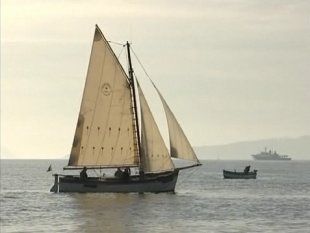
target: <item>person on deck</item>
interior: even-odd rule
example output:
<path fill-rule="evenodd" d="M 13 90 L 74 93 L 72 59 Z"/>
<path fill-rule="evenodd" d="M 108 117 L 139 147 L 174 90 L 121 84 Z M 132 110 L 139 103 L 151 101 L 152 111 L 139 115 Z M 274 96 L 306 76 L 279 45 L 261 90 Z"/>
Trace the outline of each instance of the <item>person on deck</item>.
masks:
<path fill-rule="evenodd" d="M 116 172 L 114 174 L 115 177 L 120 178 L 122 177 L 123 173 L 121 169 L 119 168 L 117 168 Z"/>
<path fill-rule="evenodd" d="M 250 169 L 250 165 L 249 165 L 245 167 L 244 172 L 244 173 L 248 174 L 246 173 L 249 173 Z"/>
<path fill-rule="evenodd" d="M 80 179 L 84 181 L 87 180 L 88 176 L 87 173 L 87 169 L 85 166 L 80 173 Z"/>
<path fill-rule="evenodd" d="M 141 181 L 142 180 L 144 179 L 144 172 L 141 168 L 139 171 L 139 175 Z"/>
<path fill-rule="evenodd" d="M 128 167 L 126 167 L 123 173 L 123 177 L 125 178 L 129 178 L 131 173 L 130 168 Z"/>

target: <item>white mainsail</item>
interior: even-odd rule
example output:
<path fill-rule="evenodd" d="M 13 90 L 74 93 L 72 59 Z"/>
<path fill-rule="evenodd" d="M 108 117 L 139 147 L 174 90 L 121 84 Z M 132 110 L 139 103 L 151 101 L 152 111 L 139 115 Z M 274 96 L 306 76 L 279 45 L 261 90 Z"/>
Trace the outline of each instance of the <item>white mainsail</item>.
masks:
<path fill-rule="evenodd" d="M 144 95 L 138 83 L 138 89 L 140 102 L 141 112 L 141 148 L 140 146 L 141 152 L 141 164 L 144 172 L 149 173 L 153 173 L 165 171 L 170 171 L 174 170 L 174 165 L 172 161 L 167 148 L 161 135 Z"/>
<path fill-rule="evenodd" d="M 168 105 L 163 97 L 153 82 L 151 81 L 158 94 L 159 95 L 163 105 L 165 112 L 168 125 L 170 144 L 170 153 L 171 157 L 188 160 L 196 162 L 197 164 L 201 164 L 200 163 L 192 147 L 184 133 L 182 129 Z"/>
<path fill-rule="evenodd" d="M 139 161 L 135 129 L 135 125 L 132 101 L 132 97 L 130 85 L 126 74 L 107 41 L 98 27 L 96 27 L 86 81 L 76 130 L 69 160 L 69 166 L 90 166 L 111 167 L 134 166 L 138 165 Z"/>

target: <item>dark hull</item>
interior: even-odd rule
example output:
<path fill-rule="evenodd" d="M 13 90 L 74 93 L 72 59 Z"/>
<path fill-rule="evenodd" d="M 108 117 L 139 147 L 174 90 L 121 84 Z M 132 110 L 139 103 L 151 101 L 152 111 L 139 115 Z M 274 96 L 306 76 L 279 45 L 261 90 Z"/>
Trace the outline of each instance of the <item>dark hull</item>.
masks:
<path fill-rule="evenodd" d="M 288 157 L 277 157 L 265 156 L 257 155 L 253 155 L 251 156 L 255 159 L 253 160 L 261 160 L 276 161 L 289 161 L 292 159 Z"/>
<path fill-rule="evenodd" d="M 223 169 L 223 173 L 224 179 L 256 179 L 257 173 L 256 169 L 254 172 L 243 173 L 245 172 L 235 172 L 224 170 Z"/>
<path fill-rule="evenodd" d="M 171 172 L 167 172 L 156 174 L 145 174 L 142 179 L 140 176 L 131 176 L 127 179 L 119 178 L 103 178 L 91 177 L 86 180 L 82 180 L 77 176 L 63 176 L 55 175 L 55 183 L 50 192 L 81 192 L 83 193 L 88 192 L 113 193 L 125 193 L 138 192 L 136 193 L 151 192 L 155 193 L 164 192 L 174 192 L 177 180 L 178 174 L 178 170 Z"/>

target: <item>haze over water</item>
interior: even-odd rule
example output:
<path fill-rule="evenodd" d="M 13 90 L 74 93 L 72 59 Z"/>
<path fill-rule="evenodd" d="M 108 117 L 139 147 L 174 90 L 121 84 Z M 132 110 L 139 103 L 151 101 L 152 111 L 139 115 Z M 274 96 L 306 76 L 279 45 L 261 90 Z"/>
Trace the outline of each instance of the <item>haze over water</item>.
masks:
<path fill-rule="evenodd" d="M 10 159 L 17 158 L 31 159 L 62 158 L 54 156 L 69 153 L 78 116 L 89 59 L 95 24 L 99 25 L 108 40 L 122 43 L 130 41 L 134 50 L 174 113 L 189 140 L 193 146 L 218 145 L 235 142 L 269 138 L 296 137 L 310 134 L 310 94 L 309 90 L 310 56 L 310 29 L 309 22 L 310 2 L 305 0 L 272 0 L 268 1 L 254 0 L 219 1 L 209 0 L 191 2 L 182 0 L 162 1 L 126 1 L 122 0 L 110 1 L 99 0 L 87 1 L 72 1 L 2 0 L 1 5 L 1 153 Z M 138 78 L 143 78 L 144 74 L 133 55 L 133 67 Z M 122 46 L 112 44 L 116 54 L 120 54 Z M 123 61 L 125 69 L 127 71 L 127 61 Z"/>
<path fill-rule="evenodd" d="M 202 161 L 204 165 L 196 169 L 181 172 L 177 185 L 175 194 L 72 194 L 66 193 L 56 194 L 48 192 L 53 182 L 52 174 L 45 171 L 51 162 L 54 172 L 60 172 L 62 167 L 68 162 L 63 160 L 1 160 L 1 232 L 131 232 L 294 232 L 298 233 L 309 232 L 310 226 L 310 161 L 273 162 L 245 161 Z M 258 180 L 223 180 L 222 175 L 222 169 L 235 169 L 240 170 L 249 164 L 258 171 Z"/>

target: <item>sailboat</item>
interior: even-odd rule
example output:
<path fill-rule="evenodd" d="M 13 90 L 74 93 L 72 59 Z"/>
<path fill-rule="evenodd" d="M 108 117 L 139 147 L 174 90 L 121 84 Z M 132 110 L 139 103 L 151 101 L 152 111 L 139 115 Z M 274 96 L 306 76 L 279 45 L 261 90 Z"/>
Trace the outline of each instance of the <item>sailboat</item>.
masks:
<path fill-rule="evenodd" d="M 53 171 L 52 170 L 52 165 L 50 164 L 47 170 L 47 172 Z"/>
<path fill-rule="evenodd" d="M 73 142 L 68 164 L 63 170 L 82 169 L 81 175 L 71 175 L 53 174 L 55 180 L 50 192 L 119 192 L 123 193 L 136 192 L 142 193 L 147 192 L 174 192 L 178 176 L 180 170 L 186 169 L 201 165 L 193 149 L 171 110 L 161 94 L 153 82 L 153 86 L 160 98 L 166 116 L 169 135 L 170 148 L 167 147 L 140 85 L 134 74 L 131 59 L 131 48 L 128 42 L 123 46 L 126 46 L 129 66 L 127 75 L 118 59 L 98 26 L 96 25 L 86 80 Z M 104 176 L 90 177 L 84 172 L 91 169 L 118 169 L 114 176 Z M 191 161 L 190 165 L 177 168 L 171 158 L 176 158 Z M 129 169 L 136 169 L 136 173 L 131 175 Z M 141 119 L 137 119 L 139 110 Z M 137 99 L 140 103 L 138 109 Z"/>

